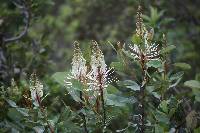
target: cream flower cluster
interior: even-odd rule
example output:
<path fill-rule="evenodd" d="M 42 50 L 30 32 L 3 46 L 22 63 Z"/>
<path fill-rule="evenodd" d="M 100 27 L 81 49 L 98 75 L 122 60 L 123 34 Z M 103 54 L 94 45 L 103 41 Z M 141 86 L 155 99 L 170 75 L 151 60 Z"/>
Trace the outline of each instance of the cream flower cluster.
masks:
<path fill-rule="evenodd" d="M 136 26 L 136 36 L 141 39 L 144 43 L 144 45 L 142 46 L 139 44 L 129 45 L 129 46 L 131 50 L 131 54 L 135 59 L 136 60 L 144 60 L 148 62 L 148 61 L 153 60 L 159 60 L 159 58 L 160 50 L 158 48 L 159 44 L 153 43 L 152 42 L 153 37 L 154 33 L 153 27 L 149 32 L 146 28 L 143 22 L 141 10 L 141 6 L 138 7 Z"/>
<path fill-rule="evenodd" d="M 93 95 L 99 94 L 98 90 L 99 91 L 100 89 L 104 89 L 106 88 L 108 83 L 110 83 L 110 80 L 108 80 L 108 75 L 112 73 L 113 73 L 112 69 L 108 69 L 104 59 L 104 56 L 96 41 L 92 41 L 92 51 L 91 57 L 90 64 L 88 64 L 89 67 L 86 66 L 86 60 L 85 60 L 77 42 L 75 42 L 75 46 L 74 53 L 72 61 L 72 67 L 70 75 L 68 75 L 66 81 L 65 79 L 66 86 L 71 87 L 72 87 L 72 82 L 69 81 L 72 79 L 74 79 L 78 80 L 88 87 L 87 88 L 85 91 L 90 91 L 97 92 L 97 93 Z"/>
<path fill-rule="evenodd" d="M 72 64 L 71 74 L 68 75 L 67 80 L 65 80 L 66 85 L 68 86 L 72 86 L 72 82 L 71 84 L 70 79 L 75 79 L 81 81 L 79 82 L 84 82 L 86 80 L 87 70 L 86 61 L 83 56 L 83 55 L 79 46 L 79 44 L 80 43 L 76 42 L 74 44 L 74 53 L 72 61 L 71 65 Z"/>
<path fill-rule="evenodd" d="M 87 76 L 90 80 L 92 84 L 89 85 L 89 89 L 92 90 L 98 90 L 102 89 L 100 87 L 104 88 L 106 87 L 107 75 L 108 69 L 107 71 L 107 66 L 104 59 L 104 56 L 98 45 L 96 41 L 93 41 L 93 45 L 92 52 L 93 54 L 91 56 L 91 61 L 90 63 L 91 69 Z"/>
<path fill-rule="evenodd" d="M 139 47 L 141 46 L 137 44 L 132 45 L 134 46 L 130 45 L 129 46 L 131 50 L 131 54 L 134 58 L 136 60 L 140 60 L 145 59 L 146 61 L 155 60 L 159 60 L 159 58 L 160 50 L 158 48 L 159 44 L 151 43 L 151 41 L 148 41 L 147 35 L 150 33 L 147 31 L 146 32 L 143 38 L 144 38 L 144 44 L 145 44 L 143 49 Z"/>
<path fill-rule="evenodd" d="M 30 81 L 30 85 L 31 97 L 35 106 L 39 106 L 39 105 L 41 101 L 42 96 L 43 98 L 43 85 L 38 79 L 35 73 L 33 73 L 32 75 L 31 73 Z"/>

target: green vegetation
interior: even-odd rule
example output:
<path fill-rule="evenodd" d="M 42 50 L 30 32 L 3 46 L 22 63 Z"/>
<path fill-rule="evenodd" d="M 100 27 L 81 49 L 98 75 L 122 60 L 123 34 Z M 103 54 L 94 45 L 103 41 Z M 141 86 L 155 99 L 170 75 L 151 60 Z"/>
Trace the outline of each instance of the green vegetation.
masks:
<path fill-rule="evenodd" d="M 163 133 L 167 132 L 174 133 L 200 133 L 200 62 L 199 45 L 200 25 L 200 12 L 198 9 L 199 1 L 195 0 L 191 1 L 181 0 L 172 1 L 158 0 L 153 1 L 145 0 L 141 1 L 131 0 L 89 0 L 85 1 L 77 0 L 0 0 L 0 132 L 5 133 L 25 133 L 30 132 L 43 133 L 47 132 L 54 133 L 129 133 L 137 132 L 142 133 Z"/>

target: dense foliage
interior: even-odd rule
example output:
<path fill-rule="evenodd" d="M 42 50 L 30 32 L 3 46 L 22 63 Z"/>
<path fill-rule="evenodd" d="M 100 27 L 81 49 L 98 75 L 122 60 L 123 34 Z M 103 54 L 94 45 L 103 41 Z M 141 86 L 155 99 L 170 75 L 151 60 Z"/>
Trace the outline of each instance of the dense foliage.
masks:
<path fill-rule="evenodd" d="M 200 98 L 200 63 L 199 45 L 200 26 L 198 6 L 199 0 L 190 1 L 184 0 L 169 1 L 159 0 L 152 1 L 146 0 L 141 1 L 127 0 L 90 0 L 86 1 L 76 0 L 60 0 L 56 1 L 50 0 L 0 0 L 0 132 L 34 132 L 41 133 L 46 132 L 57 133 L 79 133 L 86 132 L 99 133 L 104 132 L 108 133 L 123 132 L 129 133 L 136 132 L 152 132 L 159 133 L 168 132 L 172 133 L 179 132 L 192 132 L 196 133 L 200 132 L 200 116 L 199 112 Z"/>

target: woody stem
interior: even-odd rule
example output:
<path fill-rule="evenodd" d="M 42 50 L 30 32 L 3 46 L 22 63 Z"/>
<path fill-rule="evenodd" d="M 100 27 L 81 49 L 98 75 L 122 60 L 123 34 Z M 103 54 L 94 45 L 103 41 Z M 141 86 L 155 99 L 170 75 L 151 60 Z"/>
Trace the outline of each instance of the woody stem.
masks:
<path fill-rule="evenodd" d="M 103 121 L 105 127 L 106 125 L 106 112 L 104 99 L 103 90 L 102 86 L 100 86 L 100 92 L 102 105 L 103 111 Z"/>
<path fill-rule="evenodd" d="M 141 121 L 141 125 L 140 130 L 141 128 L 141 133 L 144 133 L 145 129 L 145 106 L 144 108 L 145 100 L 145 85 L 143 86 L 141 86 L 141 118 L 142 116 Z"/>
<path fill-rule="evenodd" d="M 98 73 L 99 87 L 100 94 L 102 106 L 103 112 L 103 123 L 105 128 L 106 124 L 106 111 L 105 106 L 104 95 L 103 88 L 104 90 L 103 85 L 102 79 L 103 81 L 103 75 L 100 70 L 100 68 L 98 68 Z"/>
<path fill-rule="evenodd" d="M 147 69 L 145 63 L 146 62 L 144 56 L 141 61 L 142 73 L 142 84 L 140 88 L 141 90 L 140 89 L 141 103 L 141 119 L 140 132 L 143 133 L 145 132 L 145 90 L 147 78 L 147 72 L 146 74 Z"/>
<path fill-rule="evenodd" d="M 88 133 L 87 124 L 85 115 L 82 113 L 81 112 L 81 116 L 83 120 L 83 125 L 84 123 L 83 127 L 84 126 L 85 133 Z M 80 93 L 80 98 L 83 102 L 83 98 L 81 90 Z M 80 103 L 81 108 L 83 108 L 83 103 Z"/>
<path fill-rule="evenodd" d="M 41 100 L 37 93 L 36 94 L 37 101 L 39 105 L 39 108 L 42 114 L 45 118 L 45 122 L 46 121 L 51 133 L 54 133 L 54 129 L 53 128 L 49 122 L 46 115 L 45 114 L 44 110 L 41 103 Z"/>

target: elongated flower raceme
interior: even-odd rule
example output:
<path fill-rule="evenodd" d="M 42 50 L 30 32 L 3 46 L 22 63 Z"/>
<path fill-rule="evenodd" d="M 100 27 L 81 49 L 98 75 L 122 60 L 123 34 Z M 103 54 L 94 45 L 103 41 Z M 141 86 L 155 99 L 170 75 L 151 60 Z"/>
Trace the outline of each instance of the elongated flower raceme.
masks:
<path fill-rule="evenodd" d="M 66 80 L 65 81 L 66 84 L 69 89 L 69 93 L 73 96 L 76 92 L 76 91 L 72 89 L 73 85 L 72 81 L 70 80 L 77 80 L 82 83 L 84 84 L 82 85 L 87 85 L 87 79 L 86 74 L 87 76 L 87 70 L 86 61 L 83 56 L 83 55 L 79 46 L 79 44 L 78 42 L 74 42 L 74 53 L 72 61 L 72 66 L 71 73 L 68 75 Z M 84 105 L 81 101 L 80 103 L 80 99 L 82 101 L 84 101 L 86 96 L 85 94 L 84 96 L 82 91 L 79 91 L 79 96 L 80 108 L 83 108 Z M 88 133 L 87 124 L 87 122 L 84 114 L 81 113 L 80 115 L 82 116 L 84 129 L 86 133 Z"/>
<path fill-rule="evenodd" d="M 49 122 L 47 118 L 47 115 L 45 113 L 43 106 L 41 105 L 43 94 L 43 85 L 39 80 L 36 75 L 36 73 L 32 73 L 30 79 L 30 85 L 31 97 L 33 101 L 33 104 L 40 109 L 41 113 L 42 113 L 43 117 L 46 117 L 45 120 L 46 118 L 46 122 L 49 128 L 51 133 L 54 133 L 54 129 Z"/>
<path fill-rule="evenodd" d="M 93 98 L 96 99 L 96 111 L 99 112 L 101 107 L 102 107 L 103 111 L 103 121 L 105 127 L 106 125 L 106 113 L 105 106 L 104 95 L 104 91 L 109 83 L 116 80 L 114 79 L 117 79 L 110 76 L 114 73 L 113 69 L 108 69 L 104 59 L 104 56 L 96 41 L 92 41 L 92 50 L 91 61 L 90 63 L 91 69 L 87 76 L 90 81 L 89 86 L 89 90 L 93 92 Z M 101 106 L 100 104 L 101 101 Z"/>
<path fill-rule="evenodd" d="M 72 66 L 71 73 L 68 75 L 66 80 L 65 81 L 65 82 L 68 87 L 72 86 L 72 82 L 69 80 L 74 79 L 75 79 L 81 82 L 85 82 L 86 80 L 87 71 L 86 60 L 84 58 L 79 46 L 79 44 L 80 43 L 76 42 L 74 44 L 74 53 L 72 61 L 71 65 L 72 63 Z"/>
<path fill-rule="evenodd" d="M 109 83 L 116 81 L 117 79 L 111 75 L 114 73 L 114 69 L 112 68 L 108 68 L 105 62 L 104 56 L 103 53 L 99 47 L 97 42 L 96 41 L 92 41 L 92 51 L 91 60 L 90 64 L 91 68 L 90 72 L 87 75 L 88 79 L 90 79 L 90 83 L 88 83 L 89 85 L 89 89 L 94 91 L 98 91 L 102 89 L 106 89 Z"/>
<path fill-rule="evenodd" d="M 91 68 L 90 72 L 88 74 L 89 79 L 91 79 L 91 85 L 89 86 L 90 88 L 90 90 L 99 90 L 100 85 L 102 88 L 106 87 L 107 68 L 107 66 L 104 59 L 104 56 L 98 45 L 96 41 L 93 41 L 92 51 L 91 60 L 90 64 Z"/>
<path fill-rule="evenodd" d="M 84 103 L 89 103 L 91 106 L 96 105 L 96 112 L 100 113 L 99 112 L 101 107 L 103 108 L 104 116 L 104 125 L 105 123 L 105 116 L 104 93 L 104 89 L 106 89 L 107 85 L 108 84 L 116 80 L 116 78 L 113 78 L 112 74 L 114 73 L 113 69 L 107 69 L 107 66 L 104 59 L 104 56 L 96 41 L 93 41 L 92 46 L 92 52 L 90 64 L 90 68 L 89 72 L 88 69 L 86 65 L 86 61 L 84 58 L 78 43 L 76 41 L 74 44 L 74 53 L 72 61 L 72 66 L 71 73 L 67 75 L 66 79 L 65 80 L 66 86 L 68 89 L 68 91 L 74 99 L 75 100 L 80 103 L 81 108 L 85 107 L 84 106 Z M 73 89 L 73 81 L 74 79 L 80 81 L 84 87 L 83 88 L 85 89 L 79 92 L 80 97 L 79 98 L 81 99 L 76 99 L 78 98 L 74 96 L 78 95 L 77 91 Z M 84 121 L 85 131 L 87 130 L 86 127 L 86 122 L 85 117 L 82 113 L 82 116 Z M 80 101 L 80 100 L 85 102 L 83 103 L 81 102 Z M 102 103 L 102 106 L 99 104 Z"/>
<path fill-rule="evenodd" d="M 72 61 L 72 69 L 71 73 L 72 75 L 75 79 L 84 80 L 84 78 L 86 78 L 87 69 L 86 62 L 86 61 L 83 56 L 78 43 L 76 41 L 74 44 L 75 49 L 74 47 L 74 55 Z"/>
<path fill-rule="evenodd" d="M 108 85 L 109 84 L 113 82 L 117 81 L 117 78 L 113 76 L 114 70 L 113 68 L 108 68 L 105 62 L 104 56 L 103 53 L 99 47 L 97 42 L 96 41 L 92 41 L 92 53 L 91 57 L 90 66 L 91 67 L 89 73 L 88 72 L 87 76 L 90 81 L 89 83 L 88 81 L 89 89 L 90 90 L 98 93 L 96 94 L 99 95 L 100 95 L 99 91 L 102 89 L 106 89 Z"/>
<path fill-rule="evenodd" d="M 43 85 L 38 79 L 35 73 L 33 73 L 32 75 L 31 73 L 30 81 L 30 85 L 31 97 L 33 101 L 33 104 L 38 107 L 39 107 L 41 103 L 41 99 L 43 96 Z"/>
<path fill-rule="evenodd" d="M 146 124 L 145 117 L 145 88 L 148 81 L 148 68 L 147 63 L 150 61 L 156 60 L 160 60 L 160 51 L 158 47 L 160 45 L 152 42 L 152 41 L 154 33 L 153 27 L 152 29 L 148 31 L 143 23 L 142 15 L 141 10 L 141 6 L 138 7 L 136 26 L 136 34 L 135 34 L 138 41 L 134 41 L 137 43 L 129 46 L 131 50 L 131 54 L 134 58 L 136 60 L 140 63 L 142 70 L 142 82 L 140 88 L 140 96 L 141 98 L 139 100 L 140 102 L 138 106 L 138 112 L 141 112 L 138 114 L 133 116 L 139 118 L 137 122 L 135 122 L 139 125 L 139 129 L 141 133 L 145 132 L 145 122 Z"/>
<path fill-rule="evenodd" d="M 136 35 L 140 37 L 142 37 L 143 36 L 146 29 L 144 23 L 143 24 L 142 14 L 142 10 L 141 12 L 142 8 L 143 7 L 139 6 L 138 7 L 136 18 Z"/>
<path fill-rule="evenodd" d="M 74 80 L 76 80 L 82 83 L 82 85 L 87 86 L 87 70 L 86 61 L 83 56 L 83 55 L 79 46 L 79 44 L 78 42 L 74 42 L 74 52 L 72 61 L 71 65 L 72 64 L 71 72 L 67 75 L 66 76 L 65 80 L 64 80 L 66 88 L 67 88 L 68 92 L 74 99 L 75 100 L 78 102 L 83 101 L 84 96 L 81 95 L 83 95 L 81 91 L 80 93 L 76 91 L 73 87 L 74 87 L 73 84 Z M 85 89 L 82 91 L 87 91 L 87 87 L 82 87 Z M 76 96 L 79 95 L 81 96 Z"/>
<path fill-rule="evenodd" d="M 136 36 L 138 36 L 144 44 L 145 45 L 137 44 L 129 45 L 130 48 L 132 53 L 131 54 L 135 59 L 136 60 L 140 60 L 142 62 L 147 62 L 151 60 L 159 60 L 159 58 L 160 50 L 158 48 L 159 44 L 153 43 L 152 42 L 153 37 L 154 33 L 154 31 L 152 27 L 151 30 L 148 31 L 146 28 L 146 27 L 143 22 L 141 9 L 141 5 L 140 7 L 139 5 L 136 18 Z"/>
<path fill-rule="evenodd" d="M 129 46 L 131 50 L 131 54 L 134 58 L 136 60 L 144 60 L 148 62 L 148 61 L 153 60 L 159 60 L 159 58 L 160 50 L 158 48 L 159 44 L 152 43 L 147 41 L 146 35 L 144 38 L 145 42 L 144 48 L 140 48 L 140 46 L 138 44 L 130 45 Z"/>

